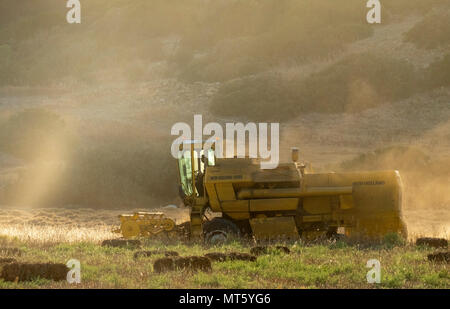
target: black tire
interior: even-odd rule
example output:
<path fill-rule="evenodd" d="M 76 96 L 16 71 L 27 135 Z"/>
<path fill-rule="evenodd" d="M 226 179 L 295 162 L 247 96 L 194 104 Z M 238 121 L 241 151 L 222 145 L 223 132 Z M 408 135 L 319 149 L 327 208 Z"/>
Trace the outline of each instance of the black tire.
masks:
<path fill-rule="evenodd" d="M 337 240 L 339 237 L 338 232 L 337 234 L 338 228 L 336 227 L 331 227 L 329 228 L 328 229 L 326 234 L 326 238 L 332 240 Z"/>
<path fill-rule="evenodd" d="M 207 244 L 213 245 L 226 242 L 232 239 L 240 236 L 240 231 L 236 224 L 235 224 L 229 220 L 220 217 L 216 217 L 211 220 L 204 223 L 203 226 L 204 239 Z"/>

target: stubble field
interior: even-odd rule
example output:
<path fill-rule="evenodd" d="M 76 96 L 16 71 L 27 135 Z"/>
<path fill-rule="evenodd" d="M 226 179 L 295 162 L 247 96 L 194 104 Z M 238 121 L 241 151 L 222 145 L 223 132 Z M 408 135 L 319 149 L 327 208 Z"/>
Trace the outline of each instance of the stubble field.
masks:
<path fill-rule="evenodd" d="M 135 259 L 134 254 L 138 251 L 146 250 L 159 251 L 176 251 L 181 256 L 200 256 L 212 252 L 238 252 L 249 253 L 254 244 L 245 240 L 214 247 L 207 247 L 200 243 L 186 243 L 181 240 L 166 241 L 142 239 L 141 248 L 131 247 L 116 248 L 100 246 L 104 239 L 117 238 L 117 234 L 111 233 L 111 228 L 118 223 L 117 215 L 123 212 L 115 210 L 68 209 L 42 209 L 38 210 L 1 210 L 0 215 L 0 248 L 19 248 L 20 255 L 9 255 L 19 262 L 36 263 L 66 263 L 73 258 L 81 262 L 81 284 L 75 284 L 39 279 L 28 282 L 7 282 L 0 280 L 0 288 L 450 288 L 450 275 L 447 263 L 427 261 L 427 255 L 437 250 L 426 247 L 416 247 L 411 239 L 406 243 L 394 237 L 385 239 L 382 244 L 371 245 L 363 244 L 357 245 L 342 241 L 323 241 L 315 243 L 296 242 L 283 244 L 291 250 L 289 254 L 277 250 L 258 256 L 256 261 L 236 261 L 212 262 L 212 272 L 174 271 L 161 274 L 154 272 L 153 264 L 156 259 L 163 257 L 163 253 Z M 381 266 L 381 284 L 367 284 L 366 274 L 369 270 L 365 265 L 369 259 L 379 259 Z M 166 214 L 180 223 L 187 218 L 188 210 L 165 209 Z"/>

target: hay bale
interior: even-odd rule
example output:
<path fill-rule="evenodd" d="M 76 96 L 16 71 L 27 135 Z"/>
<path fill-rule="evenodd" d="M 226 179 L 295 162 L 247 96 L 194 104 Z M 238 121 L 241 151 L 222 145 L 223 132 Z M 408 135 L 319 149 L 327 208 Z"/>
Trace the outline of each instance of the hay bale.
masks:
<path fill-rule="evenodd" d="M 177 258 L 173 258 L 175 267 L 175 269 L 180 270 L 186 270 L 190 269 L 191 265 L 191 262 L 190 257 L 175 257 Z"/>
<path fill-rule="evenodd" d="M 252 248 L 251 247 L 250 253 L 257 256 L 260 255 L 264 254 L 268 254 L 270 250 L 279 250 L 283 252 L 283 253 L 290 254 L 290 250 L 289 248 L 285 246 L 278 245 L 274 247 L 264 246 L 256 246 Z"/>
<path fill-rule="evenodd" d="M 16 262 L 16 259 L 12 258 L 0 258 L 0 264 L 4 264 L 9 263 Z"/>
<path fill-rule="evenodd" d="M 168 257 L 170 256 L 175 257 L 175 256 L 179 256 L 179 253 L 175 251 L 164 251 L 164 255 Z"/>
<path fill-rule="evenodd" d="M 227 260 L 228 256 L 227 254 L 218 252 L 211 252 L 213 253 L 208 253 L 204 255 L 206 257 L 213 261 L 215 261 L 222 262 Z"/>
<path fill-rule="evenodd" d="M 109 240 L 104 240 L 101 245 L 103 246 L 116 247 L 139 247 L 142 245 L 141 244 L 140 240 L 136 240 L 118 239 L 111 239 Z"/>
<path fill-rule="evenodd" d="M 268 247 L 266 246 L 256 246 L 250 249 L 250 253 L 257 256 L 258 255 L 267 254 L 268 250 Z"/>
<path fill-rule="evenodd" d="M 154 272 L 159 273 L 176 270 L 175 269 L 174 259 L 171 257 L 163 257 L 165 258 L 160 258 L 155 261 L 153 266 Z"/>
<path fill-rule="evenodd" d="M 234 252 L 232 252 L 228 254 L 230 260 L 238 260 L 255 262 L 257 259 L 257 257 L 253 255 L 246 253 Z"/>
<path fill-rule="evenodd" d="M 182 270 L 195 271 L 212 271 L 211 262 L 207 257 L 193 256 L 188 257 L 166 257 L 158 259 L 154 262 L 154 272 L 159 273 L 170 271 L 179 270 L 184 271 Z"/>
<path fill-rule="evenodd" d="M 178 252 L 174 251 L 159 251 L 155 250 L 153 251 L 138 251 L 134 253 L 134 258 L 136 259 L 142 257 L 150 257 L 153 255 L 165 255 L 166 257 L 170 257 L 179 256 Z"/>
<path fill-rule="evenodd" d="M 142 257 L 151 257 L 149 256 L 153 255 L 153 251 L 138 251 L 134 253 L 133 258 L 136 259 Z"/>
<path fill-rule="evenodd" d="M 190 264 L 190 270 L 195 271 L 203 271 L 208 272 L 212 270 L 211 260 L 206 257 L 196 256 L 191 256 L 190 258 L 189 256 Z"/>
<path fill-rule="evenodd" d="M 429 261 L 440 262 L 445 262 L 450 263 L 450 252 L 437 252 L 428 255 L 428 259 Z"/>
<path fill-rule="evenodd" d="M 23 251 L 18 248 L 14 247 L 0 247 L 0 255 L 5 256 L 13 256 L 11 255 L 21 256 Z"/>
<path fill-rule="evenodd" d="M 256 256 L 245 253 L 235 252 L 228 253 L 212 252 L 213 253 L 208 253 L 203 256 L 213 261 L 221 262 L 229 260 L 236 260 L 251 261 L 253 262 L 257 260 Z"/>
<path fill-rule="evenodd" d="M 274 247 L 278 250 L 279 250 L 286 254 L 290 254 L 290 249 L 288 247 L 284 246 L 278 246 Z"/>
<path fill-rule="evenodd" d="M 448 242 L 447 240 L 442 238 L 437 238 L 425 237 L 423 238 L 418 238 L 416 241 L 416 245 L 419 246 L 427 246 L 437 248 L 447 248 L 448 246 Z"/>
<path fill-rule="evenodd" d="M 69 268 L 65 264 L 53 263 L 38 263 L 34 264 L 28 263 L 19 263 L 15 262 L 13 263 L 4 264 L 0 273 L 0 278 L 6 281 L 30 281 L 39 278 L 57 281 L 66 280 L 67 275 Z"/>

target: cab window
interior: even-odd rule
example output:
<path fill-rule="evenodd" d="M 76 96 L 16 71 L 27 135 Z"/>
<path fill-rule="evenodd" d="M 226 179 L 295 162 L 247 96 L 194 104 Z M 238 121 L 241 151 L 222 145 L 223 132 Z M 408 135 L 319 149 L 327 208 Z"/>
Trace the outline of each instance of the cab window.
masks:
<path fill-rule="evenodd" d="M 191 151 L 183 151 L 180 156 L 178 161 L 179 165 L 180 179 L 183 192 L 188 196 L 192 195 L 193 191 L 192 184 L 192 170 Z M 205 173 L 205 165 L 201 159 L 204 154 L 204 150 L 194 151 L 194 175 L 198 175 L 199 171 L 203 174 Z M 208 166 L 215 166 L 215 157 L 214 150 L 210 149 L 206 152 L 205 158 L 208 162 Z"/>

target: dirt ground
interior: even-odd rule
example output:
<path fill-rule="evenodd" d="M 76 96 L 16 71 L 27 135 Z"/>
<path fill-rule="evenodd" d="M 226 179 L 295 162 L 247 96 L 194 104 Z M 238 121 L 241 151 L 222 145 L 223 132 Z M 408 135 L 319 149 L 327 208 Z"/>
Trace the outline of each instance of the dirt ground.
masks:
<path fill-rule="evenodd" d="M 74 209 L 54 208 L 42 209 L 0 209 L 0 236 L 7 236 L 31 243 L 41 243 L 79 242 L 84 241 L 98 243 L 106 239 L 117 238 L 119 235 L 112 232 L 113 228 L 119 226 L 118 214 L 130 214 L 136 211 L 149 211 L 149 209 L 119 210 L 100 210 L 85 208 Z M 169 217 L 175 220 L 177 224 L 184 222 L 188 219 L 188 209 L 153 209 L 150 211 L 162 211 Z"/>

